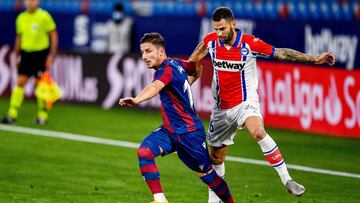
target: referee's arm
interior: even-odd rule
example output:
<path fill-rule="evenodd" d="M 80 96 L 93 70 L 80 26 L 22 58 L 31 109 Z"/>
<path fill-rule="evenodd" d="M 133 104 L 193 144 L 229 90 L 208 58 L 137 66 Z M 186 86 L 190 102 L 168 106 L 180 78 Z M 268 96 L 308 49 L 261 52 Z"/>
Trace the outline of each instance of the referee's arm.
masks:
<path fill-rule="evenodd" d="M 47 68 L 50 68 L 56 55 L 58 47 L 58 34 L 56 30 L 54 30 L 49 32 L 50 42 L 50 51 L 46 62 Z"/>
<path fill-rule="evenodd" d="M 14 48 L 16 60 L 17 66 L 19 62 L 20 50 L 20 45 L 21 41 L 20 34 L 17 34 L 15 40 L 15 46 Z"/>

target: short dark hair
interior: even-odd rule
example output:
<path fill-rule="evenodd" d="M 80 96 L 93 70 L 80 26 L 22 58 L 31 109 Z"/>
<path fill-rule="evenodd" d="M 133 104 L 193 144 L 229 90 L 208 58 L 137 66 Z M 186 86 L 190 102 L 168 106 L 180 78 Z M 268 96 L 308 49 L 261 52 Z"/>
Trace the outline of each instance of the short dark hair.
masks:
<path fill-rule="evenodd" d="M 113 5 L 115 6 L 113 7 L 115 11 L 123 12 L 124 8 L 123 4 L 121 3 L 117 3 Z"/>
<path fill-rule="evenodd" d="M 233 13 L 230 8 L 226 7 L 221 7 L 217 8 L 213 13 L 212 18 L 213 21 L 220 21 L 221 19 L 230 20 L 234 20 L 234 16 Z"/>
<path fill-rule="evenodd" d="M 145 33 L 143 37 L 142 38 L 141 37 L 140 44 L 148 42 L 153 44 L 157 46 L 160 46 L 165 48 L 165 41 L 163 37 L 159 33 L 155 32 L 150 32 L 152 33 Z"/>

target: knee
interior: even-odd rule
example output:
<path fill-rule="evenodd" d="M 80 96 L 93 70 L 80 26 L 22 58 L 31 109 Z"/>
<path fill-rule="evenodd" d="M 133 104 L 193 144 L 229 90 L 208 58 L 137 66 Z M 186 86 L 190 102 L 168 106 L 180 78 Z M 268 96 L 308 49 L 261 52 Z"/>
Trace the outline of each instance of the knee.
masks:
<path fill-rule="evenodd" d="M 221 164 L 225 161 L 225 156 L 218 156 L 213 154 L 210 156 L 212 163 L 212 164 L 216 165 L 220 165 Z"/>
<path fill-rule="evenodd" d="M 151 159 L 155 158 L 154 154 L 153 153 L 150 148 L 149 148 L 145 146 L 140 146 L 137 150 L 137 154 L 139 158 L 147 158 Z"/>
<path fill-rule="evenodd" d="M 258 126 L 254 131 L 252 134 L 252 135 L 256 141 L 260 141 L 261 140 L 265 137 L 267 133 L 266 132 L 262 126 Z"/>

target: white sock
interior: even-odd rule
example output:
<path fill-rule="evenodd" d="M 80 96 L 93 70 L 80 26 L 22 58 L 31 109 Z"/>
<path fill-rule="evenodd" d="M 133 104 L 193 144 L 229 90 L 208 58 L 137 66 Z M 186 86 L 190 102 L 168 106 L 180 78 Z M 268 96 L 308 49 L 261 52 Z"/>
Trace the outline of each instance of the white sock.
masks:
<path fill-rule="evenodd" d="M 225 164 L 223 163 L 219 165 L 214 165 L 213 163 L 212 167 L 213 165 L 213 168 L 220 177 L 224 178 L 225 174 Z M 209 187 L 209 191 L 208 202 L 211 203 L 217 203 L 221 201 L 221 199 L 217 196 L 215 192 L 213 192 Z"/>
<path fill-rule="evenodd" d="M 160 201 L 164 202 L 168 200 L 166 198 L 164 194 L 165 193 L 155 193 L 157 194 L 153 194 L 154 200 L 156 201 Z"/>
<path fill-rule="evenodd" d="M 262 150 L 262 152 L 268 152 L 272 150 L 277 148 L 277 146 L 274 140 L 267 134 L 263 139 L 258 142 Z M 284 163 L 278 166 L 273 166 L 279 175 L 280 178 L 283 184 L 285 185 L 287 181 L 291 179 L 291 178 L 288 172 L 285 162 L 282 162 Z M 265 157 L 267 156 L 264 153 Z M 270 164 L 272 164 L 271 162 Z"/>

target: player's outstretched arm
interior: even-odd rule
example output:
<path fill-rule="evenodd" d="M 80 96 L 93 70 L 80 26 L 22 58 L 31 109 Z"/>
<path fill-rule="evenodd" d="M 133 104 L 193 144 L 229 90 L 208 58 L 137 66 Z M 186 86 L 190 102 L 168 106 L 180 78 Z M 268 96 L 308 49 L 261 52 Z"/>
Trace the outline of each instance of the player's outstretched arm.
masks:
<path fill-rule="evenodd" d="M 165 86 L 165 84 L 159 80 L 156 80 L 144 88 L 141 92 L 136 98 L 130 97 L 122 98 L 119 100 L 119 104 L 122 106 L 126 106 L 131 107 L 139 104 L 144 101 L 148 100 L 156 96 Z"/>
<path fill-rule="evenodd" d="M 292 49 L 286 48 L 276 48 L 273 57 L 274 58 L 280 61 L 295 62 L 303 63 L 316 64 L 320 65 L 321 64 L 326 64 L 331 66 L 335 64 L 335 58 L 332 52 L 325 52 L 319 55 L 315 56 L 303 53 L 300 52 Z"/>
<path fill-rule="evenodd" d="M 201 59 L 205 57 L 208 52 L 208 51 L 204 43 L 201 41 L 195 49 L 191 56 L 189 57 L 188 61 L 190 62 L 194 62 L 198 63 Z"/>

